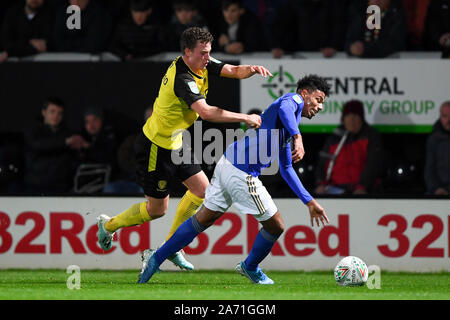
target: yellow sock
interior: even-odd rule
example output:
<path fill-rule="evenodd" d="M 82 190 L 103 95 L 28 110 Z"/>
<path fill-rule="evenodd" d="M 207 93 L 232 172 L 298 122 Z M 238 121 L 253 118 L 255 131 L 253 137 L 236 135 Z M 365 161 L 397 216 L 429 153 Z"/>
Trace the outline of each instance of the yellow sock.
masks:
<path fill-rule="evenodd" d="M 197 210 L 203 202 L 204 200 L 203 198 L 199 198 L 188 190 L 180 201 L 177 207 L 177 210 L 168 235 L 166 241 L 171 237 L 182 223 L 189 218 L 195 214 Z"/>
<path fill-rule="evenodd" d="M 105 225 L 105 229 L 110 232 L 114 232 L 122 227 L 126 227 L 143 224 L 144 222 L 152 220 L 148 213 L 146 207 L 146 202 L 141 202 L 143 203 L 138 203 L 133 205 L 129 208 L 123 212 L 112 218 Z"/>

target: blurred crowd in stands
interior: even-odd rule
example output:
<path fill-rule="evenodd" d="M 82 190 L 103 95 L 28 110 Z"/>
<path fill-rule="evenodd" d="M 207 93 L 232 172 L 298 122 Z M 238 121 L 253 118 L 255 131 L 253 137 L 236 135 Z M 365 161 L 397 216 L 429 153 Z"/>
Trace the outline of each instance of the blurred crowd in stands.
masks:
<path fill-rule="evenodd" d="M 343 105 L 340 124 L 332 133 L 319 135 L 324 137 L 321 142 L 316 139 L 317 134 L 303 134 L 307 157 L 293 166 L 304 185 L 315 195 L 399 195 L 424 194 L 438 196 L 448 196 L 450 191 L 450 100 L 443 102 L 439 109 L 439 117 L 434 124 L 431 134 L 427 135 L 423 144 L 415 137 L 408 137 L 410 144 L 399 145 L 398 140 L 389 148 L 382 144 L 386 141 L 376 129 L 366 122 L 363 101 L 351 100 Z M 82 111 L 84 124 L 81 131 L 75 132 L 68 129 L 64 120 L 65 102 L 57 97 L 49 97 L 42 105 L 40 119 L 25 132 L 23 147 L 0 140 L 0 194 L 59 194 L 63 193 L 88 194 L 136 194 L 144 192 L 136 182 L 134 152 L 134 141 L 144 122 L 152 113 L 152 107 L 146 108 L 141 125 L 136 126 L 135 132 L 121 139 L 117 137 L 114 129 L 105 119 L 104 110 L 97 106 L 89 106 Z M 279 174 L 261 175 L 262 182 L 277 197 L 289 197 L 290 191 Z M 411 156 L 402 163 L 396 162 L 391 155 L 392 149 L 398 149 L 407 148 L 419 158 L 423 156 L 425 162 L 419 169 Z M 214 165 L 201 164 L 208 177 L 212 176 Z M 183 187 L 180 182 L 173 195 L 182 195 Z"/>
<path fill-rule="evenodd" d="M 207 29 L 214 35 L 213 50 L 233 54 L 270 51 L 275 59 L 291 52 L 321 52 L 324 57 L 331 57 L 341 50 L 354 57 L 381 58 L 400 51 L 441 51 L 443 57 L 449 57 L 450 39 L 450 0 L 170 0 L 166 1 L 146 0 L 2 0 L 0 6 L 0 63 L 10 57 L 22 57 L 45 52 L 74 52 L 91 53 L 110 52 L 124 60 L 147 57 L 158 53 L 179 51 L 179 38 L 183 30 L 194 25 Z M 367 9 L 369 5 L 377 5 L 380 9 L 380 29 L 366 28 L 368 17 Z M 72 4 L 80 8 L 78 26 L 75 11 L 68 9 Z"/>
<path fill-rule="evenodd" d="M 110 52 L 124 61 L 143 58 L 165 52 L 179 52 L 179 37 L 187 27 L 197 26 L 208 29 L 214 36 L 213 51 L 237 55 L 250 52 L 270 52 L 274 58 L 280 58 L 289 53 L 303 51 L 321 52 L 324 58 L 328 58 L 343 50 L 350 56 L 365 58 L 383 58 L 400 51 L 440 51 L 445 58 L 449 58 L 450 38 L 450 0 L 170 0 L 164 1 L 137 0 L 1 0 L 0 5 L 0 63 L 11 57 L 23 57 L 48 52 L 91 53 Z M 57 97 L 49 97 L 42 105 L 40 121 L 25 132 L 23 149 L 13 144 L 0 141 L 0 194 L 46 194 L 71 192 L 83 194 L 106 193 L 139 193 L 143 191 L 135 182 L 133 147 L 135 137 L 142 125 L 135 126 L 137 132 L 118 140 L 113 127 L 105 120 L 105 111 L 99 106 L 91 105 L 82 110 L 84 125 L 82 132 L 72 132 L 65 127 L 64 116 L 65 102 Z M 296 166 L 297 173 L 310 191 L 316 194 L 389 194 L 385 181 L 408 177 L 407 172 L 419 171 L 413 165 L 407 164 L 396 167 L 384 167 L 390 159 L 379 133 L 366 122 L 362 102 L 354 100 L 346 103 L 342 111 L 341 123 L 336 130 L 322 141 L 322 151 Z M 440 114 L 426 143 L 426 159 L 421 176 L 422 186 L 412 192 L 433 195 L 448 195 L 450 191 L 450 100 L 440 106 Z M 260 177 L 276 198 L 287 188 L 279 175 Z M 368 5 L 377 5 L 381 10 L 381 29 L 370 29 L 366 27 Z M 75 21 L 67 22 L 74 11 L 67 10 L 71 4 L 80 8 L 80 28 L 68 27 Z M 145 110 L 142 121 L 151 116 L 152 108 Z M 204 171 L 210 176 L 215 167 L 209 165 Z M 309 142 L 318 145 L 316 140 L 305 138 L 307 152 Z"/>

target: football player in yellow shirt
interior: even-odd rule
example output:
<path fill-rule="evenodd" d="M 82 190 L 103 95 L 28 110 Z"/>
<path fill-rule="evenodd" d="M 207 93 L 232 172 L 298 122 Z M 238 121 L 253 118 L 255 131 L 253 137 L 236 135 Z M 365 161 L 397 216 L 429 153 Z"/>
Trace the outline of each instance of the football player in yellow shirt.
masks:
<path fill-rule="evenodd" d="M 111 248 L 114 232 L 123 227 L 138 225 L 162 217 L 167 211 L 172 181 L 177 178 L 189 189 L 178 204 L 174 220 L 166 240 L 167 241 L 181 224 L 195 213 L 204 200 L 205 190 L 210 182 L 198 163 L 195 163 L 192 151 L 189 157 L 190 161 L 186 161 L 180 164 L 174 164 L 171 157 L 172 152 L 177 152 L 180 158 L 186 159 L 186 155 L 182 156 L 182 130 L 189 128 L 199 116 L 204 120 L 214 122 L 244 122 L 248 126 L 258 128 L 262 122 L 260 116 L 255 114 L 245 114 L 232 112 L 210 105 L 206 101 L 209 75 L 240 79 L 245 79 L 259 73 L 262 77 L 273 76 L 265 67 L 250 65 L 232 65 L 223 63 L 210 56 L 213 37 L 208 31 L 196 27 L 185 30 L 181 37 L 181 47 L 182 55 L 174 59 L 163 78 L 158 96 L 154 102 L 153 113 L 144 126 L 141 134 L 137 137 L 135 145 L 138 179 L 144 191 L 146 201 L 135 204 L 123 212 L 111 218 L 102 214 L 98 218 L 98 243 L 105 251 Z M 185 259 L 181 250 L 169 258 L 174 264 L 183 269 L 191 270 L 195 267 Z"/>

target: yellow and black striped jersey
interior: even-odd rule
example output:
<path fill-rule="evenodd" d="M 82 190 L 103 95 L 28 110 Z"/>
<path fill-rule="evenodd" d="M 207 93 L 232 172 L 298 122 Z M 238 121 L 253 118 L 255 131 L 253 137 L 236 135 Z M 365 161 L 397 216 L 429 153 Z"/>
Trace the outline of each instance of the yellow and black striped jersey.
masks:
<path fill-rule="evenodd" d="M 190 127 L 198 117 L 198 114 L 190 108 L 191 104 L 200 99 L 205 99 L 208 91 L 208 76 L 211 74 L 219 77 L 224 63 L 212 58 L 205 69 L 199 74 L 194 73 L 185 63 L 181 56 L 172 62 L 162 80 L 158 96 L 154 103 L 152 116 L 146 122 L 143 128 L 143 131 L 147 138 L 160 147 L 173 150 L 182 147 L 182 131 Z"/>

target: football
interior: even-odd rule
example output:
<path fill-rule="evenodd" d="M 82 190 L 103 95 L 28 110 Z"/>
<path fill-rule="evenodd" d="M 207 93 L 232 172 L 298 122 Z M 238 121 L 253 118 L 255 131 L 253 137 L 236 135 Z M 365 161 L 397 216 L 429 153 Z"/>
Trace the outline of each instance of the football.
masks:
<path fill-rule="evenodd" d="M 343 286 L 362 286 L 367 282 L 368 278 L 368 269 L 366 263 L 359 258 L 354 256 L 348 256 L 339 261 L 334 270 L 334 276 L 336 281 L 338 285 Z"/>

